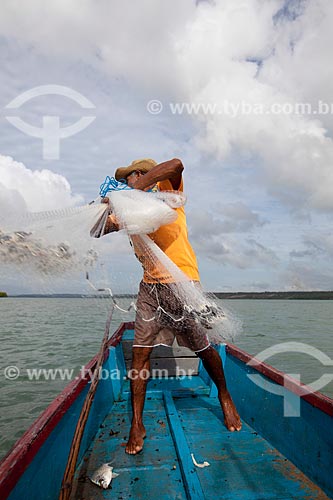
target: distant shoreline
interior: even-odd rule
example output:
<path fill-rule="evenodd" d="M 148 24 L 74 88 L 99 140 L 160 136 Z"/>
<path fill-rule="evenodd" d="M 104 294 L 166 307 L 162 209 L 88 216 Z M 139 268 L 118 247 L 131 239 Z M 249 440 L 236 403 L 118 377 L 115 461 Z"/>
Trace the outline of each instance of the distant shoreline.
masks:
<path fill-rule="evenodd" d="M 212 292 L 218 299 L 251 299 L 256 300 L 260 299 L 289 300 L 333 300 L 333 291 L 298 291 L 272 292 L 266 291 L 264 292 Z M 22 298 L 95 298 L 97 295 L 71 294 L 65 294 L 31 294 L 3 295 L 3 297 Z M 115 297 L 120 298 L 135 298 L 137 294 L 115 294 Z M 99 297 L 111 298 L 109 295 L 100 295 Z"/>
<path fill-rule="evenodd" d="M 272 292 L 266 291 L 264 292 L 214 292 L 215 296 L 221 299 L 270 299 L 297 300 L 333 300 L 333 291 L 296 291 L 276 292 Z"/>

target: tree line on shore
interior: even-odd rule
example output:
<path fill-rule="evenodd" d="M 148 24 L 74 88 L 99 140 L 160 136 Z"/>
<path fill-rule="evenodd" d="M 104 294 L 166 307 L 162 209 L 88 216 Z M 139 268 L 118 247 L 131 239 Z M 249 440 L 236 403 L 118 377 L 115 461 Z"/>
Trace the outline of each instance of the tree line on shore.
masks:
<path fill-rule="evenodd" d="M 333 291 L 294 291 L 274 292 L 267 291 L 263 292 L 212 292 L 217 298 L 222 299 L 272 299 L 295 300 L 333 300 Z M 94 297 L 94 295 L 72 294 L 66 293 L 52 294 L 48 295 L 38 294 L 31 294 L 15 295 L 15 297 L 46 298 L 85 298 Z M 136 294 L 117 294 L 114 296 L 121 298 L 136 298 Z M 6 292 L 0 292 L 0 297 L 6 297 L 8 296 Z M 111 298 L 108 294 L 104 298 Z"/>

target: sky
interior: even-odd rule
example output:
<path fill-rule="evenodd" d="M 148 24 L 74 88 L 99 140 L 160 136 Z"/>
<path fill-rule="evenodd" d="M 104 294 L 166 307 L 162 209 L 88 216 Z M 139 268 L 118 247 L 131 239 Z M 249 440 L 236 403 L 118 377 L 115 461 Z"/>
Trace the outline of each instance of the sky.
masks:
<path fill-rule="evenodd" d="M 47 3 L 41 0 L 2 0 L 0 10 L 0 213 L 12 215 L 24 211 L 40 211 L 79 206 L 96 198 L 105 176 L 139 158 L 152 158 L 159 162 L 177 157 L 184 163 L 184 187 L 187 198 L 186 208 L 190 240 L 198 258 L 201 278 L 206 289 L 216 291 L 333 290 L 333 167 L 333 68 L 331 62 L 333 3 L 329 0 L 249 0 L 183 1 L 143 0 L 139 2 L 107 0 L 57 0 Z M 112 234 L 92 243 L 99 255 L 105 281 L 119 291 L 134 291 L 141 273 L 124 234 Z M 0 288 L 12 293 L 79 291 L 85 287 L 82 275 L 57 277 L 52 282 L 17 269 L 4 267 L 0 261 Z M 69 129 L 56 141 L 38 137 L 47 126 L 65 130 L 79 121 L 86 116 L 86 128 Z M 28 124 L 20 131 L 13 116 Z M 28 90 L 27 99 L 14 100 Z"/>

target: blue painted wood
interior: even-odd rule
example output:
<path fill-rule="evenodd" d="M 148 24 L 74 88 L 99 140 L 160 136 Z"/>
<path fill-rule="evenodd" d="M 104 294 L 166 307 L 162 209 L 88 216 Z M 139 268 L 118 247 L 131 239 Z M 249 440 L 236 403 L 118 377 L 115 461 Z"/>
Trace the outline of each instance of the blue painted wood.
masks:
<path fill-rule="evenodd" d="M 177 456 L 169 429 L 163 400 L 150 398 L 145 404 L 144 422 L 149 439 L 145 440 L 144 451 L 136 456 L 132 456 L 124 453 L 130 427 L 131 415 L 129 404 L 127 400 L 115 403 L 112 411 L 103 422 L 103 426 L 82 461 L 77 471 L 77 478 L 82 478 L 77 483 L 77 489 L 73 498 L 78 498 L 133 499 L 186 500 L 186 496 Z M 112 489 L 102 491 L 87 479 L 101 464 L 111 461 L 116 473 L 120 475 L 112 481 Z"/>
<path fill-rule="evenodd" d="M 284 397 L 269 392 L 256 385 L 248 376 L 248 374 L 257 374 L 255 370 L 232 356 L 227 355 L 226 366 L 226 375 L 230 392 L 243 419 L 261 435 L 266 439 L 316 483 L 331 497 L 333 497 L 333 418 L 301 399 L 300 404 L 300 417 L 290 417 L 284 416 Z M 287 398 L 288 390 L 276 384 Z"/>
<path fill-rule="evenodd" d="M 184 483 L 189 499 L 196 500 L 206 499 L 205 497 L 192 460 L 190 451 L 180 422 L 179 417 L 170 392 L 166 391 L 163 394 L 168 420 L 180 463 Z"/>
<path fill-rule="evenodd" d="M 81 408 L 89 387 L 87 385 L 80 395 L 73 403 L 70 409 L 66 413 L 47 439 L 32 462 L 23 474 L 8 498 L 11 500 L 21 500 L 26 498 L 40 500 L 58 500 L 61 483 L 66 464 L 70 446 Z M 82 440 L 79 456 L 79 460 L 81 460 L 103 420 L 108 413 L 113 403 L 112 379 L 102 379 L 99 384 L 97 390 Z M 110 369 L 108 359 L 104 365 L 104 369 Z M 27 497 L 27 484 L 28 486 L 29 495 Z"/>
<path fill-rule="evenodd" d="M 200 393 L 208 394 L 209 389 L 200 377 L 196 376 L 192 377 L 171 378 L 151 379 L 148 381 L 147 388 L 148 393 L 157 392 L 162 398 L 162 392 L 160 391 L 166 390 L 171 391 L 179 397 L 183 396 L 186 397 Z M 130 385 L 129 380 L 125 380 L 123 388 L 123 393 L 126 393 L 130 391 Z"/>
<path fill-rule="evenodd" d="M 112 378 L 113 370 L 112 358 L 108 357 L 108 358 L 103 365 L 104 374 L 99 382 L 92 406 L 89 415 L 83 436 L 78 457 L 78 461 L 81 460 L 85 452 L 90 445 L 91 441 L 95 435 L 104 419 L 111 409 L 114 402 L 114 391 L 113 389 L 114 379 Z"/>
<path fill-rule="evenodd" d="M 110 373 L 119 370 L 121 378 L 103 377 L 99 384 L 80 450 L 81 466 L 77 473 L 83 475 L 88 466 L 93 469 L 104 462 L 114 460 L 115 471 L 121 473 L 110 490 L 102 491 L 81 477 L 79 484 L 93 487 L 92 494 L 75 498 L 157 498 L 161 500 L 193 498 L 214 498 L 254 500 L 324 499 L 328 498 L 278 452 L 275 447 L 320 485 L 333 497 L 332 477 L 333 463 L 333 447 L 332 418 L 301 400 L 301 417 L 283 417 L 283 398 L 263 390 L 249 379 L 248 374 L 256 372 L 221 349 L 229 389 L 242 417 L 248 423 L 240 433 L 231 433 L 225 429 L 219 402 L 214 396 L 210 379 L 208 387 L 200 376 L 149 381 L 144 417 L 148 437 L 142 453 L 136 456 L 125 455 L 124 447 L 128 437 L 131 413 L 128 380 L 122 386 L 125 369 L 121 345 L 110 350 L 110 355 L 103 368 Z M 26 498 L 40 500 L 57 498 L 73 433 L 87 387 L 62 418 L 19 481 L 9 498 L 15 500 Z M 204 469 L 195 469 L 190 456 L 191 450 L 198 461 L 210 460 L 211 466 Z"/>
<path fill-rule="evenodd" d="M 115 403 L 111 412 L 104 421 L 101 429 L 77 471 L 78 487 L 75 498 L 102 498 L 109 499 L 118 498 L 153 499 L 157 498 L 161 500 L 193 498 L 222 498 L 226 500 L 290 500 L 295 499 L 322 500 L 327 498 L 320 489 L 309 483 L 305 476 L 255 431 L 249 426 L 245 425 L 241 433 L 231 433 L 224 427 L 221 409 L 217 399 L 209 397 L 209 394 L 192 397 L 172 398 L 167 391 L 171 418 L 167 417 L 167 408 L 157 391 L 152 391 L 147 398 L 144 415 L 144 422 L 147 433 L 143 452 L 136 456 L 130 456 L 124 453 L 130 427 L 131 411 L 128 399 Z M 102 463 L 111 462 L 119 476 L 112 482 L 112 489 L 102 492 L 86 478 Z M 194 467 L 189 452 L 193 452 L 198 462 L 209 461 L 210 467 L 202 469 L 196 467 L 195 471 L 203 494 L 198 497 L 193 490 L 191 495 L 188 488 L 185 493 L 183 482 L 192 479 L 191 472 Z M 165 401 L 167 392 L 163 389 L 162 393 Z M 178 459 L 174 448 L 178 448 Z M 177 421 L 175 426 L 173 421 L 174 417 Z"/>
<path fill-rule="evenodd" d="M 205 396 L 197 398 L 188 398 L 175 401 L 177 411 L 190 448 L 198 462 L 209 461 L 210 467 L 196 470 L 207 499 L 216 498 L 217 491 L 223 500 L 256 500 L 261 499 L 270 500 L 283 499 L 287 500 L 296 499 L 322 499 L 326 496 L 313 485 L 309 486 L 306 477 L 302 474 L 275 449 L 248 425 L 244 424 L 241 432 L 230 432 L 224 426 L 219 400 Z"/>
<path fill-rule="evenodd" d="M 203 365 L 202 361 L 200 359 L 198 367 L 198 373 L 200 377 L 206 385 L 210 387 L 211 383 L 211 380 L 206 370 Z"/>
<path fill-rule="evenodd" d="M 111 385 L 113 392 L 113 398 L 115 401 L 119 400 L 121 396 L 124 379 L 126 378 L 125 373 L 125 363 L 123 358 L 123 354 L 120 346 L 115 347 L 109 347 L 109 364 L 110 370 L 109 374 L 112 378 L 112 385 Z"/>
<path fill-rule="evenodd" d="M 34 498 L 52 500 L 58 499 L 63 474 L 69 452 L 69 448 L 74 432 L 80 410 L 87 392 L 87 387 L 73 404 L 70 412 L 67 412 L 45 442 L 10 494 L 9 500 L 20 500 L 25 498 L 28 490 L 30 495 L 34 495 Z"/>

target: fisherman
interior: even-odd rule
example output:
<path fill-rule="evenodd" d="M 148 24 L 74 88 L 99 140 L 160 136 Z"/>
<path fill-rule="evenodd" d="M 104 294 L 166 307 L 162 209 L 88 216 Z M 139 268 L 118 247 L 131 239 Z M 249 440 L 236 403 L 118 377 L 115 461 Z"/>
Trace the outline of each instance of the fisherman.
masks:
<path fill-rule="evenodd" d="M 158 345 L 171 345 L 176 336 L 179 345 L 188 347 L 201 359 L 206 370 L 216 385 L 226 427 L 231 431 L 240 431 L 241 421 L 233 401 L 227 389 L 222 363 L 220 356 L 210 343 L 206 331 L 202 324 L 188 318 L 173 324 L 169 315 L 167 324 L 163 319 L 163 314 L 155 314 L 160 305 L 165 310 L 174 310 L 176 299 L 159 271 L 147 267 L 145 256 L 138 254 L 135 243 L 135 237 L 132 237 L 135 251 L 143 266 L 144 275 L 140 285 L 137 301 L 137 310 L 135 322 L 135 333 L 132 351 L 132 364 L 130 373 L 137 375 L 131 377 L 131 401 L 133 414 L 129 438 L 126 448 L 128 454 L 137 454 L 142 450 L 146 433 L 142 418 L 146 392 L 147 380 L 146 374 L 150 367 L 150 356 L 154 347 Z M 116 180 L 125 182 L 134 189 L 168 191 L 183 191 L 183 179 L 182 174 L 184 167 L 180 159 L 174 159 L 158 164 L 152 159 L 135 160 L 129 166 L 118 168 L 115 173 Z M 185 274 L 189 279 L 199 285 L 200 280 L 196 256 L 189 242 L 184 207 L 176 208 L 178 216 L 175 222 L 163 226 L 149 236 L 158 246 Z M 105 233 L 119 229 L 117 222 L 112 214 L 107 221 Z M 152 317 L 151 321 L 144 320 Z"/>

